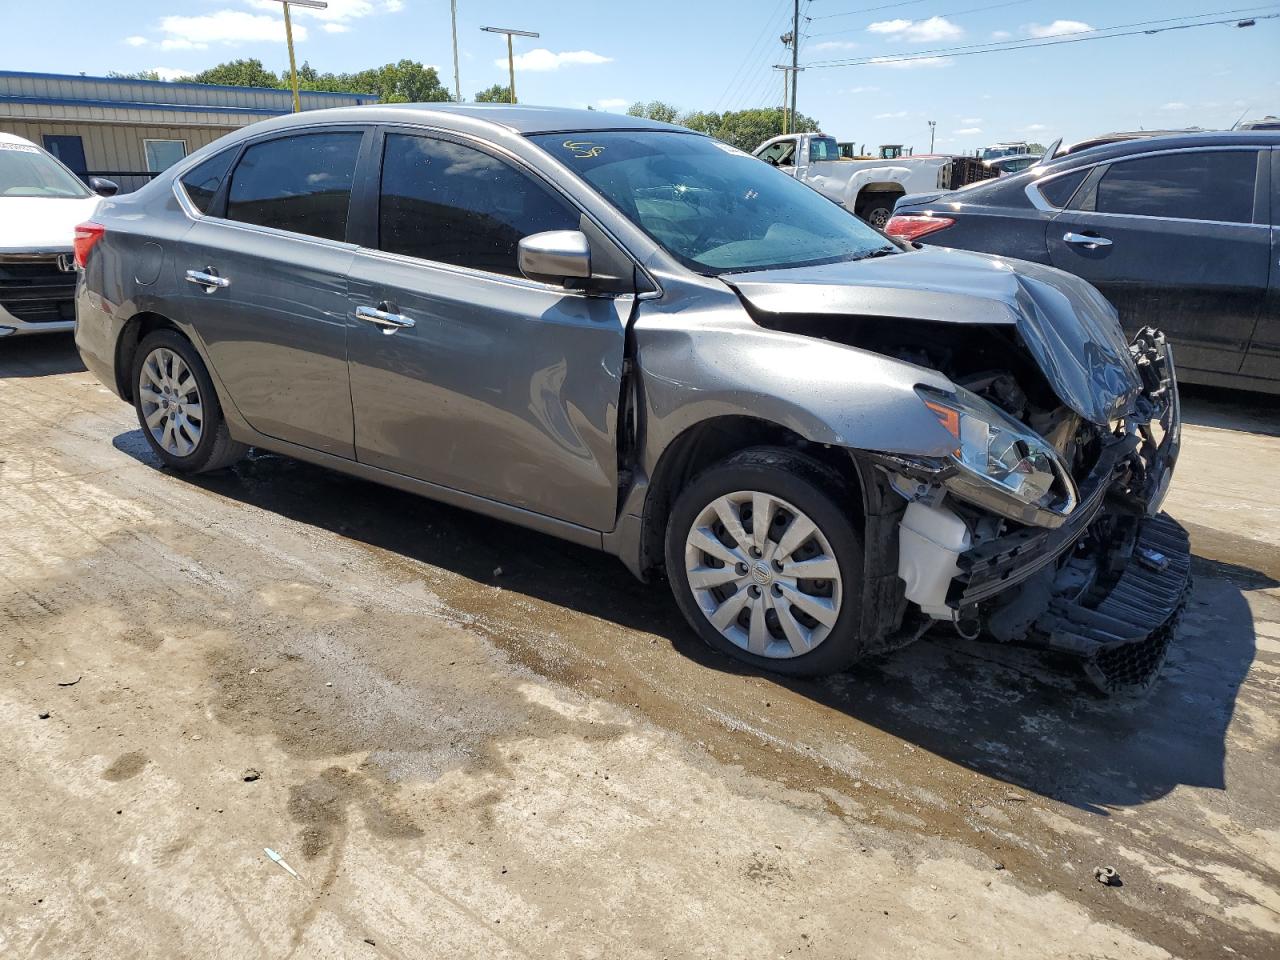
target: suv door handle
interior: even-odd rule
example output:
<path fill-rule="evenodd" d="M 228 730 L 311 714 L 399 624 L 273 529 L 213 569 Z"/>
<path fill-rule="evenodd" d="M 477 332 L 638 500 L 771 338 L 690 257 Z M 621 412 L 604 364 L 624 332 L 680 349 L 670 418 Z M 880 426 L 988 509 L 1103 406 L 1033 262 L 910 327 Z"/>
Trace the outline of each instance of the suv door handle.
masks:
<path fill-rule="evenodd" d="M 384 328 L 382 332 L 386 334 L 391 334 L 401 329 L 415 327 L 415 320 L 398 312 L 396 306 L 392 303 L 386 301 L 379 303 L 377 308 L 366 306 L 358 306 L 355 311 L 355 316 L 359 319 L 364 320 Z"/>
<path fill-rule="evenodd" d="M 1093 249 L 1112 246 L 1112 241 L 1104 237 L 1094 235 L 1080 234 L 1072 232 L 1067 232 L 1063 237 L 1064 242 L 1071 244 L 1080 245 Z"/>
<path fill-rule="evenodd" d="M 222 288 L 228 287 L 231 283 L 229 278 L 218 276 L 213 267 L 206 267 L 204 271 L 194 270 L 186 270 L 185 279 L 189 282 L 202 286 L 207 294 L 211 294 Z"/>

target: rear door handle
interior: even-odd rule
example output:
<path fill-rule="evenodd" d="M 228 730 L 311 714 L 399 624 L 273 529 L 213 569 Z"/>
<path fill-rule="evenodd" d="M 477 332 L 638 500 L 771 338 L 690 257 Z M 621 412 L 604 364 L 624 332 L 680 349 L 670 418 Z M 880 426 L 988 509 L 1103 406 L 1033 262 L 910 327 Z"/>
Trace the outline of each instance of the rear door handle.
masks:
<path fill-rule="evenodd" d="M 384 301 L 376 308 L 368 306 L 358 306 L 355 311 L 355 317 L 382 327 L 384 334 L 391 334 L 405 328 L 411 328 L 415 326 L 415 320 L 398 312 L 394 304 Z"/>
<path fill-rule="evenodd" d="M 1063 237 L 1064 242 L 1071 244 L 1084 246 L 1093 249 L 1104 247 L 1108 247 L 1112 245 L 1112 241 L 1104 237 L 1093 235 L 1080 234 L 1072 232 L 1067 232 Z"/>
<path fill-rule="evenodd" d="M 218 276 L 213 267 L 206 267 L 204 271 L 194 270 L 186 270 L 185 279 L 189 282 L 203 287 L 206 293 L 212 294 L 219 289 L 228 287 L 232 282 L 229 278 Z"/>

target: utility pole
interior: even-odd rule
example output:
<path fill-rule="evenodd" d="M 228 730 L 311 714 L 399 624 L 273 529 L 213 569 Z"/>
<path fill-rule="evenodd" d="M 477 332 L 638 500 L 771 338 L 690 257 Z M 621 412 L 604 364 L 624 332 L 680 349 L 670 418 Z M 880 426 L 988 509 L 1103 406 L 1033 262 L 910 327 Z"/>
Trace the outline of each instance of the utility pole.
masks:
<path fill-rule="evenodd" d="M 524 37 L 538 38 L 541 34 L 534 32 L 485 26 L 481 28 L 483 32 L 505 34 L 507 39 L 509 72 L 509 102 L 513 104 L 517 103 L 514 74 L 514 66 L 512 37 L 517 35 Z"/>
<path fill-rule="evenodd" d="M 784 80 L 782 104 L 782 134 L 785 135 L 789 132 L 788 126 L 789 106 L 790 84 L 789 67 L 785 65 L 774 65 L 773 69 L 781 72 Z"/>
<path fill-rule="evenodd" d="M 323 0 L 276 0 L 282 3 L 290 69 L 293 106 L 293 113 L 301 112 L 301 108 L 290 14 L 290 5 L 320 10 L 327 9 L 328 3 Z"/>
<path fill-rule="evenodd" d="M 936 121 L 932 120 L 927 121 L 930 131 L 930 154 L 934 152 L 935 135 L 936 127 Z"/>
<path fill-rule="evenodd" d="M 798 73 L 800 69 L 798 63 L 798 53 L 800 40 L 799 29 L 799 0 L 794 0 L 793 7 L 792 51 L 791 92 L 790 112 L 792 127 L 796 125 Z"/>
<path fill-rule="evenodd" d="M 462 102 L 462 95 L 460 81 L 458 48 L 457 35 L 457 0 L 451 0 L 452 36 L 453 60 L 456 97 L 458 102 Z"/>
<path fill-rule="evenodd" d="M 782 72 L 784 77 L 784 94 L 782 103 L 783 115 L 783 135 L 793 131 L 795 125 L 794 100 L 792 93 L 794 89 L 794 76 L 796 72 L 802 71 L 807 68 L 784 65 L 774 65 L 774 69 Z M 788 105 L 788 96 L 792 96 L 790 109 Z"/>

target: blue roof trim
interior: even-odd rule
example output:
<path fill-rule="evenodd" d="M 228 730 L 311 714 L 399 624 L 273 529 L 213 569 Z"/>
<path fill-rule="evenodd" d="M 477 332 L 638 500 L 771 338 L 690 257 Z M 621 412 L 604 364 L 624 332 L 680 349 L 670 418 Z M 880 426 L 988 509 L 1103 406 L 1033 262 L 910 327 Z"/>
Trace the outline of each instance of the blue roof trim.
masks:
<path fill-rule="evenodd" d="M 291 98 L 292 94 L 290 89 L 208 84 L 174 81 L 155 81 L 142 79 L 44 73 L 20 71 L 0 70 L 0 77 L 100 82 L 108 84 L 162 86 L 166 88 L 180 88 L 281 94 Z M 301 98 L 318 97 L 336 97 L 348 99 L 358 104 L 377 101 L 377 97 L 372 94 L 318 91 L 300 91 Z"/>
<path fill-rule="evenodd" d="M 131 109 L 197 113 L 211 113 L 234 114 L 271 117 L 292 113 L 291 105 L 279 109 L 260 107 L 226 106 L 216 105 L 160 103 L 145 101 L 123 101 L 49 97 L 15 96 L 0 94 L 0 104 L 11 103 L 82 106 L 87 106 L 121 110 Z M 377 102 L 375 97 L 368 102 Z"/>

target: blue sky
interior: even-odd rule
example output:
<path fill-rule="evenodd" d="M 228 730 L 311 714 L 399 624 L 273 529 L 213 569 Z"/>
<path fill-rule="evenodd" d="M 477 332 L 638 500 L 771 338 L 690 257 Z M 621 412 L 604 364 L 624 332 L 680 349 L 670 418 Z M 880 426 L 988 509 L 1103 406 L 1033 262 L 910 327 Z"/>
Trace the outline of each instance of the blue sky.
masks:
<path fill-rule="evenodd" d="M 1248 5 L 1240 0 L 803 0 L 801 62 L 813 64 L 801 76 L 798 107 L 838 138 L 873 144 L 898 141 L 927 149 L 929 119 L 936 120 L 939 148 L 969 149 L 1002 139 L 1075 139 L 1112 129 L 1229 125 L 1242 115 L 1280 114 L 1280 20 L 1260 20 L 1252 29 L 1218 26 L 974 56 L 929 51 L 1036 36 L 1065 37 L 1079 30 L 1223 11 L 1280 14 L 1280 3 Z M 621 109 L 635 100 L 663 99 L 686 109 L 719 109 L 776 104 L 781 100 L 782 76 L 770 68 L 787 56 L 777 38 L 788 27 L 792 0 L 458 0 L 463 95 L 506 80 L 505 40 L 478 30 L 484 24 L 540 31 L 542 38 L 517 40 L 517 90 L 523 102 Z M 36 3 L 7 0 L 0 62 L 8 69 L 98 74 L 113 70 L 194 71 L 235 57 L 256 57 L 275 70 L 287 64 L 278 4 L 268 0 L 50 0 Z M 449 0 L 330 0 L 330 9 L 320 15 L 294 8 L 299 57 L 324 70 L 352 70 L 406 57 L 439 66 L 442 79 L 452 86 Z M 925 57 L 908 62 L 820 68 L 816 63 L 841 58 L 893 57 L 902 53 Z"/>

